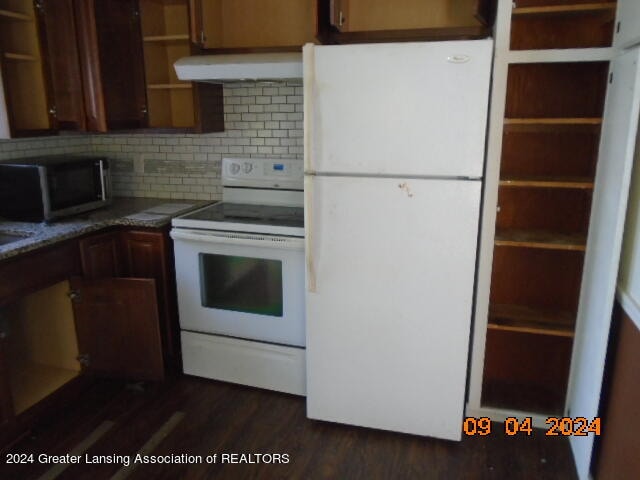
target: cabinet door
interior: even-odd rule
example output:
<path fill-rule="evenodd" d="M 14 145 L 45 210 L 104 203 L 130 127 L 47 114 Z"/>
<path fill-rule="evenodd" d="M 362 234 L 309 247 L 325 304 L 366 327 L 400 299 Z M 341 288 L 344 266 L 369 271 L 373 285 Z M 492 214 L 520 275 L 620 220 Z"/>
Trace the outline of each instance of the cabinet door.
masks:
<path fill-rule="evenodd" d="M 567 416 L 593 418 L 598 415 L 601 395 L 601 390 L 611 316 L 616 286 L 631 174 L 634 158 L 640 109 L 640 47 L 619 56 L 611 64 L 611 73 L 605 106 L 591 214 L 574 342 L 570 387 L 567 402 Z M 578 473 L 581 479 L 588 476 L 594 440 L 593 436 L 576 436 L 569 439 L 572 447 Z"/>
<path fill-rule="evenodd" d="M 124 272 L 127 277 L 155 279 L 160 327 L 166 358 L 169 363 L 175 364 L 179 356 L 179 328 L 177 318 L 177 312 L 172 258 L 171 245 L 166 232 L 134 231 L 127 231 L 122 234 L 122 242 L 124 255 Z"/>
<path fill-rule="evenodd" d="M 107 127 L 109 130 L 141 128 L 147 126 L 147 114 L 142 41 L 137 0 L 125 0 L 99 1 L 95 0 L 93 9 L 95 23 L 99 66 Z"/>
<path fill-rule="evenodd" d="M 117 277 L 121 276 L 120 244 L 119 243 L 120 238 L 118 233 L 113 232 L 93 236 L 79 240 L 82 271 L 85 278 L 90 279 Z"/>
<path fill-rule="evenodd" d="M 7 354 L 7 341 L 6 343 L 7 334 L 6 330 L 7 326 L 3 320 L 1 311 L 0 314 L 0 426 L 13 417 L 13 408 L 10 384 Z"/>
<path fill-rule="evenodd" d="M 81 362 L 86 372 L 140 380 L 161 380 L 164 376 L 164 369 L 158 316 L 155 281 L 151 279 L 121 279 L 111 278 L 96 280 L 87 280 L 80 278 L 73 278 L 70 283 L 74 292 L 73 305 Z"/>
<path fill-rule="evenodd" d="M 192 0 L 193 22 L 192 39 L 200 46 L 207 49 L 226 48 L 260 48 L 299 47 L 308 42 L 314 42 L 316 34 L 317 0 L 279 0 L 275 2 L 266 2 L 262 0 Z"/>
<path fill-rule="evenodd" d="M 617 20 L 614 39 L 614 47 L 628 47 L 640 42 L 640 2 L 637 0 L 618 0 L 617 5 Z"/>
<path fill-rule="evenodd" d="M 43 39 L 44 54 L 51 78 L 53 111 L 57 121 L 58 129 L 65 130 L 86 130 L 81 73 L 73 0 L 42 0 L 41 17 L 41 35 Z"/>

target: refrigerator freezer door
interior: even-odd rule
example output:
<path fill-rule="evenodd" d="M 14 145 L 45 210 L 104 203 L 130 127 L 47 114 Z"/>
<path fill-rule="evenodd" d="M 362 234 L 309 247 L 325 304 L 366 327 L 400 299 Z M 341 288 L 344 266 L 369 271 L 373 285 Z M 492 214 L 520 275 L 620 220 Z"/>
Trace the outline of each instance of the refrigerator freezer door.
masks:
<path fill-rule="evenodd" d="M 465 391 L 475 266 L 481 183 L 477 181 L 326 177 L 307 177 L 308 210 L 307 215 L 307 414 L 312 418 L 448 439 L 460 439 Z"/>
<path fill-rule="evenodd" d="M 449 42 L 324 46 L 306 46 L 304 51 L 305 73 L 305 168 L 307 172 L 359 174 L 364 175 L 451 176 L 482 177 L 492 49 L 491 40 Z"/>

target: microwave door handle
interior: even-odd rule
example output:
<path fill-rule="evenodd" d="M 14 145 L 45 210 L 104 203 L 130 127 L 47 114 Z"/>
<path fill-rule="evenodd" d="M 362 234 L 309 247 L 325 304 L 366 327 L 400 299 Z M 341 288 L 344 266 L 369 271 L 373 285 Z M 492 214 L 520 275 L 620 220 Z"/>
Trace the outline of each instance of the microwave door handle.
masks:
<path fill-rule="evenodd" d="M 101 184 L 101 198 L 104 202 L 107 198 L 107 194 L 105 186 L 105 177 L 104 160 L 99 160 L 99 172 Z"/>
<path fill-rule="evenodd" d="M 48 221 L 52 219 L 52 213 L 51 196 L 46 166 L 38 166 L 39 179 L 40 183 L 42 197 L 43 211 L 43 218 Z"/>

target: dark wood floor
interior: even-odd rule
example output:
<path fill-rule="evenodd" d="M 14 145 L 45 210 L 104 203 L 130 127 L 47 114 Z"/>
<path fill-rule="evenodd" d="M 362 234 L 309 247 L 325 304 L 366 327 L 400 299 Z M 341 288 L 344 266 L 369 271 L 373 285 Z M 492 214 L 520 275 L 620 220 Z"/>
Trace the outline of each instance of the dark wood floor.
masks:
<path fill-rule="evenodd" d="M 132 385 L 102 380 L 67 409 L 41 423 L 32 435 L 17 443 L 10 451 L 39 454 L 65 455 L 108 419 L 115 424 L 87 451 L 89 455 L 133 455 L 177 412 L 184 412 L 184 417 L 150 454 L 155 455 L 185 454 L 205 456 L 218 453 L 218 463 L 189 465 L 139 465 L 127 472 L 130 479 L 349 479 L 576 479 L 567 440 L 559 437 L 546 437 L 539 431 L 531 437 L 508 437 L 499 431 L 487 437 L 469 437 L 458 443 L 307 420 L 303 398 L 190 377 L 182 377 L 162 384 Z M 110 479 L 123 465 L 114 464 L 82 464 L 69 466 L 57 479 Z M 251 454 L 289 454 L 289 464 L 222 464 L 219 457 L 224 453 Z M 39 477 L 50 469 L 51 464 L 7 465 L 5 453 L 0 466 L 0 478 L 25 480 Z"/>

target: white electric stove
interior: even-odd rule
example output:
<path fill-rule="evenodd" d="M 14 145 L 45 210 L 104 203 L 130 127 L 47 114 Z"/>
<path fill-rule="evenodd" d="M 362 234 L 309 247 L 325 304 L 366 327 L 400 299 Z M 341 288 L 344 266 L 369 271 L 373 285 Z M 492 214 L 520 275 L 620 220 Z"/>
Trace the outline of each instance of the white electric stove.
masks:
<path fill-rule="evenodd" d="M 301 160 L 279 160 L 259 158 L 224 158 L 222 164 L 223 200 L 172 220 L 174 244 L 184 372 L 188 374 L 303 395 L 305 391 L 305 350 L 303 169 Z"/>

